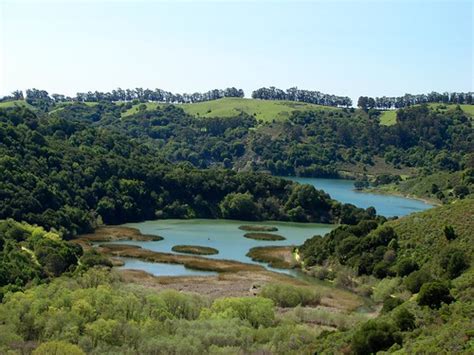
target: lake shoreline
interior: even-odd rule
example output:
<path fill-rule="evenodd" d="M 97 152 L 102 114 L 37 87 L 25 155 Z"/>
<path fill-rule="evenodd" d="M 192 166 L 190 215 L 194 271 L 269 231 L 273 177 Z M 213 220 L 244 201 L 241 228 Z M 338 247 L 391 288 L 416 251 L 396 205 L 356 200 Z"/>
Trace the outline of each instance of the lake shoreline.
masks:
<path fill-rule="evenodd" d="M 425 197 L 422 197 L 410 194 L 405 194 L 399 191 L 396 191 L 381 189 L 377 187 L 372 187 L 370 188 L 366 188 L 359 191 L 357 192 L 368 193 L 376 193 L 374 194 L 393 196 L 407 198 L 407 199 L 416 200 L 424 203 L 431 206 L 442 206 L 442 203 L 434 199 L 429 198 Z"/>

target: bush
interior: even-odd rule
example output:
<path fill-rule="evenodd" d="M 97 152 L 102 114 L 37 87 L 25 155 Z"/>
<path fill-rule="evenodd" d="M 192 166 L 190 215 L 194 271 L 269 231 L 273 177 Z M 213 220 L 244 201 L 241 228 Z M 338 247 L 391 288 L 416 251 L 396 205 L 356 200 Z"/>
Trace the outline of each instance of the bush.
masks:
<path fill-rule="evenodd" d="M 418 264 L 414 260 L 406 258 L 407 259 L 402 259 L 397 263 L 396 267 L 397 275 L 401 277 L 406 276 L 419 269 L 419 268 Z"/>
<path fill-rule="evenodd" d="M 446 272 L 448 277 L 451 279 L 458 277 L 461 273 L 469 267 L 468 260 L 464 252 L 458 249 L 447 249 L 441 256 L 440 265 Z"/>
<path fill-rule="evenodd" d="M 446 225 L 443 230 L 445 237 L 450 241 L 456 239 L 457 236 L 454 229 L 451 225 Z"/>
<path fill-rule="evenodd" d="M 374 288 L 372 298 L 373 298 L 375 302 L 382 302 L 385 300 L 392 294 L 399 289 L 400 282 L 400 278 L 385 278 L 376 284 Z"/>
<path fill-rule="evenodd" d="M 384 300 L 384 301 L 381 313 L 387 313 L 394 309 L 400 305 L 403 304 L 403 300 L 399 299 L 401 298 L 393 297 L 389 297 Z"/>
<path fill-rule="evenodd" d="M 405 278 L 404 283 L 405 286 L 410 292 L 414 293 L 418 293 L 423 284 L 427 282 L 432 281 L 432 277 L 427 271 L 423 270 L 419 270 L 413 272 Z"/>
<path fill-rule="evenodd" d="M 394 315 L 394 321 L 397 327 L 402 331 L 406 331 L 411 330 L 415 328 L 415 316 L 409 311 L 405 308 L 400 308 L 402 309 L 397 310 Z"/>
<path fill-rule="evenodd" d="M 390 263 L 389 263 L 385 261 L 381 261 L 376 264 L 375 265 L 373 271 L 373 275 L 380 279 L 382 279 L 388 276 L 393 276 L 393 272 L 391 272 L 390 267 Z"/>
<path fill-rule="evenodd" d="M 254 201 L 253 196 L 249 193 L 228 193 L 223 200 L 220 205 L 220 210 L 223 218 L 246 220 L 253 220 L 258 218 L 259 214 L 258 207 Z"/>
<path fill-rule="evenodd" d="M 273 300 L 278 306 L 283 307 L 295 307 L 299 305 L 305 306 L 306 305 L 318 305 L 321 299 L 320 295 L 313 290 L 305 287 L 298 287 L 290 285 L 280 284 L 268 284 L 263 287 L 261 291 L 260 296 Z"/>
<path fill-rule="evenodd" d="M 247 297 L 230 297 L 228 298 L 223 298 L 215 300 L 209 310 L 205 310 L 201 313 L 201 317 L 206 318 L 212 315 L 223 318 L 239 318 L 248 321 L 253 327 L 257 328 L 260 326 L 268 327 L 272 324 L 275 316 L 274 313 L 274 305 L 272 300 L 263 298 Z"/>
<path fill-rule="evenodd" d="M 421 288 L 417 300 L 418 304 L 422 306 L 428 306 L 433 309 L 440 307 L 442 303 L 450 304 L 453 300 L 453 297 L 451 296 L 449 288 L 443 283 L 439 282 L 430 282 L 424 284 Z"/>
<path fill-rule="evenodd" d="M 167 311 L 177 318 L 182 318 L 190 320 L 198 318 L 202 308 L 205 304 L 205 300 L 201 296 L 190 294 L 184 294 L 174 290 L 168 290 L 160 291 L 159 295 L 166 305 Z"/>
<path fill-rule="evenodd" d="M 32 355 L 47 355 L 58 354 L 79 355 L 85 355 L 84 351 L 76 345 L 71 344 L 63 341 L 49 341 L 42 344 L 32 352 Z"/>
<path fill-rule="evenodd" d="M 362 325 L 362 326 L 353 336 L 351 344 L 354 353 L 359 354 L 369 354 L 376 353 L 379 351 L 386 350 L 392 346 L 395 343 L 401 344 L 401 338 L 394 325 L 385 321 L 371 320 Z"/>
<path fill-rule="evenodd" d="M 91 250 L 86 251 L 80 259 L 80 263 L 85 266 L 87 267 L 102 266 L 112 267 L 112 262 L 107 258 L 95 250 L 91 249 Z"/>

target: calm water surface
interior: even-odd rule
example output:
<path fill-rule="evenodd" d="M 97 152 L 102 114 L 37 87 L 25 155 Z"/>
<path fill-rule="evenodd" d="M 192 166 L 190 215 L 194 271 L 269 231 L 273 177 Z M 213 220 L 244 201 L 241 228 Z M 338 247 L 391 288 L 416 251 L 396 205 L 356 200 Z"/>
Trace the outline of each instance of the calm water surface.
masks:
<path fill-rule="evenodd" d="M 246 255 L 249 249 L 257 246 L 278 245 L 300 245 L 307 239 L 315 235 L 324 235 L 336 226 L 333 225 L 266 221 L 268 222 L 249 222 L 222 220 L 192 219 L 194 220 L 159 220 L 125 224 L 127 226 L 139 229 L 141 233 L 163 236 L 165 240 L 157 241 L 124 241 L 120 243 L 138 245 L 146 249 L 161 252 L 171 252 L 172 247 L 179 244 L 207 246 L 219 249 L 219 254 L 205 257 L 217 259 L 228 259 L 248 263 L 261 264 L 254 262 Z M 354 204 L 359 207 L 366 208 L 372 206 L 376 208 L 377 213 L 388 217 L 395 216 L 402 216 L 427 209 L 432 206 L 421 201 L 400 197 L 379 194 L 358 192 L 353 189 L 353 180 L 343 180 L 307 178 L 295 178 L 291 180 L 312 185 L 329 193 L 331 197 L 342 202 Z M 157 276 L 211 275 L 216 273 L 188 269 L 181 265 L 177 265 L 146 262 L 134 259 L 125 258 L 123 268 L 144 270 Z M 284 236 L 287 240 L 281 241 L 258 241 L 242 237 L 246 232 L 237 228 L 244 224 L 277 226 L 278 231 L 274 233 Z M 286 273 L 295 274 L 295 271 L 285 270 Z"/>
<path fill-rule="evenodd" d="M 162 236 L 164 239 L 160 241 L 116 241 L 112 243 L 120 243 L 138 245 L 149 250 L 161 252 L 172 252 L 171 248 L 177 244 L 208 246 L 219 250 L 219 254 L 207 256 L 209 258 L 234 260 L 247 263 L 256 263 L 246 256 L 248 250 L 256 246 L 279 245 L 300 245 L 307 239 L 317 234 L 324 235 L 334 228 L 335 225 L 268 221 L 270 222 L 254 222 L 227 220 L 216 220 L 202 219 L 180 220 L 167 219 L 125 224 L 124 226 L 136 228 L 142 233 Z M 287 240 L 279 241 L 260 241 L 246 238 L 243 236 L 246 232 L 237 228 L 243 224 L 248 225 L 269 225 L 278 227 L 277 234 L 284 236 Z M 124 259 L 125 263 L 124 268 L 142 269 L 156 275 L 180 275 L 188 269 L 177 268 L 175 273 L 165 274 L 163 270 L 151 269 L 145 265 L 132 264 L 132 259 Z M 144 268 L 136 266 L 145 266 Z"/>
<path fill-rule="evenodd" d="M 411 213 L 425 210 L 432 207 L 431 205 L 419 200 L 412 199 L 396 196 L 381 194 L 360 192 L 354 190 L 354 180 L 332 179 L 311 178 L 289 177 L 287 179 L 304 184 L 309 184 L 314 186 L 318 189 L 323 190 L 329 194 L 334 199 L 345 203 L 349 203 L 362 208 L 375 207 L 377 214 L 389 217 L 398 216 L 400 217 Z"/>

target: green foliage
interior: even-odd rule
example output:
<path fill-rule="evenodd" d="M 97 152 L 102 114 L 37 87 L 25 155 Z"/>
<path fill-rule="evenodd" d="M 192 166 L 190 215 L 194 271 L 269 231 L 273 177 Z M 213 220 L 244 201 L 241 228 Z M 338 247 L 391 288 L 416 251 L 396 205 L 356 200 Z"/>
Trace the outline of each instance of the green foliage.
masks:
<path fill-rule="evenodd" d="M 0 220 L 0 300 L 6 291 L 20 289 L 28 283 L 32 281 L 37 282 L 59 275 L 76 267 L 78 259 L 82 254 L 82 248 L 64 241 L 56 234 L 52 232 L 46 232 L 43 228 L 9 220 Z"/>
<path fill-rule="evenodd" d="M 449 225 L 446 225 L 443 230 L 445 236 L 448 240 L 452 240 L 456 239 L 457 236 L 453 227 Z"/>
<path fill-rule="evenodd" d="M 422 286 L 424 284 L 428 282 L 432 281 L 432 277 L 430 273 L 428 271 L 424 270 L 418 270 L 420 271 L 415 271 L 413 272 L 405 278 L 404 283 L 405 287 L 411 292 L 414 293 L 418 293 Z"/>
<path fill-rule="evenodd" d="M 415 315 L 405 308 L 399 308 L 394 313 L 394 321 L 396 326 L 402 331 L 407 331 L 411 330 L 415 328 Z"/>
<path fill-rule="evenodd" d="M 396 327 L 392 324 L 381 320 L 371 320 L 362 325 L 362 327 L 353 335 L 351 346 L 354 353 L 359 354 L 374 354 L 379 351 L 386 350 L 394 344 L 396 343 L 401 344 L 401 338 L 397 331 Z"/>
<path fill-rule="evenodd" d="M 474 192 L 474 179 L 472 178 L 474 171 L 470 166 L 469 157 L 472 153 L 464 155 L 465 162 L 461 163 L 460 168 L 464 170 L 452 172 L 448 171 L 436 171 L 438 172 L 426 171 L 423 173 L 405 180 L 385 185 L 378 186 L 377 190 L 392 192 L 397 192 L 406 195 L 415 196 L 432 200 L 437 200 L 443 203 L 448 203 L 459 198 L 466 198 Z"/>
<path fill-rule="evenodd" d="M 400 305 L 403 304 L 403 300 L 399 299 L 401 298 L 394 297 L 390 297 L 390 296 L 385 298 L 381 312 L 382 314 L 388 313 Z"/>
<path fill-rule="evenodd" d="M 419 267 L 416 261 L 409 258 L 405 258 L 398 261 L 396 266 L 397 274 L 397 275 L 401 277 L 406 276 L 419 269 Z"/>
<path fill-rule="evenodd" d="M 209 317 L 228 318 L 238 318 L 249 322 L 253 327 L 257 328 L 261 326 L 266 327 L 270 326 L 274 320 L 274 316 L 273 301 L 265 298 L 237 297 L 231 297 L 229 298 L 223 298 L 215 300 L 209 310 L 205 312 L 201 315 L 205 318 Z"/>
<path fill-rule="evenodd" d="M 99 266 L 103 266 L 112 267 L 112 262 L 107 258 L 100 253 L 93 249 L 92 249 L 85 251 L 81 258 L 78 260 L 80 260 L 80 264 L 83 265 L 88 268 L 90 267 Z"/>
<path fill-rule="evenodd" d="M 372 274 L 379 278 L 383 278 L 389 275 L 393 276 L 392 267 L 396 259 L 396 250 L 387 247 L 391 243 L 392 248 L 396 248 L 395 243 L 398 237 L 393 228 L 385 225 L 378 227 L 378 221 L 372 220 L 365 220 L 354 226 L 342 226 L 333 230 L 323 238 L 317 236 L 307 240 L 300 248 L 306 264 L 310 266 L 317 264 L 322 265 L 325 261 L 336 259 L 341 264 L 357 269 L 359 275 Z M 383 223 L 383 218 L 378 220 Z"/>
<path fill-rule="evenodd" d="M 32 353 L 32 355 L 58 355 L 62 354 L 75 355 L 85 355 L 85 352 L 81 348 L 76 345 L 72 344 L 62 341 L 49 341 L 42 344 L 35 349 Z"/>
<path fill-rule="evenodd" d="M 368 217 L 368 212 L 354 207 L 337 203 L 326 194 L 310 186 L 302 187 L 297 184 L 264 174 L 242 173 L 217 168 L 205 170 L 198 169 L 216 165 L 213 161 L 243 154 L 241 147 L 242 130 L 253 125 L 254 119 L 245 115 L 229 119 L 210 119 L 196 121 L 174 106 L 167 106 L 151 114 L 147 111 L 119 121 L 120 107 L 110 103 L 100 103 L 94 106 L 71 104 L 40 117 L 28 110 L 19 108 L 0 110 L 0 170 L 7 172 L 1 175 L 2 195 L 0 202 L 0 218 L 12 218 L 40 225 L 48 229 L 54 228 L 66 237 L 93 230 L 99 220 L 110 225 L 156 218 L 232 218 L 258 220 L 278 220 L 301 219 L 306 221 L 330 223 L 343 218 L 350 224 Z M 199 144 L 203 144 L 198 157 L 196 147 L 181 147 L 171 136 L 193 137 L 196 133 L 199 137 Z M 236 141 L 230 143 L 225 135 L 235 136 Z M 164 140 L 170 140 L 167 148 L 163 148 Z M 189 132 L 190 127 L 197 132 Z"/>
<path fill-rule="evenodd" d="M 281 307 L 295 307 L 299 305 L 304 306 L 308 305 L 315 306 L 320 303 L 321 296 L 313 289 L 305 287 L 299 287 L 286 284 L 267 284 L 261 289 L 260 296 L 273 300 L 275 304 Z"/>
<path fill-rule="evenodd" d="M 454 248 L 449 248 L 444 250 L 440 257 L 440 266 L 446 271 L 447 275 L 450 279 L 453 279 L 460 275 L 461 273 L 469 267 L 469 263 L 468 259 L 466 255 L 462 250 Z"/>
<path fill-rule="evenodd" d="M 451 296 L 450 291 L 447 285 L 441 282 L 430 282 L 423 284 L 418 295 L 417 300 L 418 304 L 422 306 L 428 306 L 431 308 L 439 308 L 443 302 L 444 303 L 448 304 L 453 301 L 453 297 Z"/>
<path fill-rule="evenodd" d="M 220 205 L 221 214 L 225 218 L 231 219 L 250 220 L 254 219 L 259 214 L 257 205 L 255 203 L 252 195 L 248 193 L 229 193 L 223 200 Z"/>
<path fill-rule="evenodd" d="M 377 302 L 382 302 L 393 295 L 398 289 L 400 285 L 400 278 L 384 278 L 375 285 L 373 291 L 372 298 Z"/>
<path fill-rule="evenodd" d="M 38 344 L 37 353 L 80 353 L 78 348 L 85 353 L 148 353 L 161 354 L 244 353 L 257 353 L 269 350 L 280 353 L 307 353 L 314 346 L 319 330 L 303 323 L 297 324 L 290 320 L 276 319 L 273 301 L 262 297 L 237 297 L 217 299 L 211 303 L 207 298 L 171 290 L 159 291 L 120 282 L 112 272 L 103 268 L 90 270 L 73 278 L 63 276 L 55 279 L 51 283 L 30 288 L 24 292 L 8 293 L 0 307 L 0 353 L 6 353 L 10 350 L 27 348 L 28 344 Z M 343 323 L 342 317 L 336 321 Z M 356 323 L 355 317 L 350 322 Z"/>

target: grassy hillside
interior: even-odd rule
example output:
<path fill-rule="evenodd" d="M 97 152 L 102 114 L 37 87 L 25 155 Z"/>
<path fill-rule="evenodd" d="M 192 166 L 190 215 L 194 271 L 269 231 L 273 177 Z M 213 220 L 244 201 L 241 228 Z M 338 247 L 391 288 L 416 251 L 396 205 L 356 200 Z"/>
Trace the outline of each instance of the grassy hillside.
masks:
<path fill-rule="evenodd" d="M 380 123 L 387 126 L 394 125 L 396 122 L 396 110 L 391 110 L 389 111 L 385 111 L 381 113 L 380 118 Z"/>
<path fill-rule="evenodd" d="M 346 353 L 367 354 L 389 349 L 389 353 L 402 354 L 430 354 L 473 353 L 472 331 L 473 307 L 473 298 L 472 287 L 474 279 L 474 234 L 474 199 L 466 199 L 385 223 L 382 227 L 370 233 L 369 238 L 365 240 L 365 247 L 376 241 L 382 230 L 387 234 L 392 228 L 398 236 L 397 243 L 391 242 L 388 248 L 394 248 L 384 253 L 382 263 L 387 263 L 396 255 L 398 262 L 396 275 L 388 275 L 375 281 L 366 275 L 357 280 L 359 292 L 369 289 L 374 302 L 383 304 L 380 315 L 375 319 L 342 332 L 335 332 L 320 338 L 314 353 Z M 333 242 L 331 248 L 337 252 L 348 250 L 357 238 L 347 237 L 345 242 L 340 242 L 335 246 Z M 355 278 L 347 271 L 340 271 L 335 280 L 339 282 L 345 279 L 345 284 L 352 288 Z M 455 237 L 447 238 L 444 229 L 447 224 L 455 230 Z M 343 231 L 332 242 L 345 236 Z M 371 256 L 375 257 L 380 251 L 379 247 Z M 352 278 L 348 282 L 347 275 Z M 437 294 L 435 290 L 443 290 Z"/>
<path fill-rule="evenodd" d="M 396 124 L 396 114 L 397 110 L 389 110 L 381 113 L 380 118 L 380 124 L 388 126 Z M 449 109 L 453 109 L 457 106 L 453 104 L 445 105 L 437 103 L 432 103 L 428 105 L 434 109 L 438 109 L 441 111 L 445 111 Z M 461 109 L 472 117 L 474 117 L 474 105 L 462 104 L 464 105 L 460 105 Z"/>
<path fill-rule="evenodd" d="M 0 108 L 6 108 L 18 106 L 21 107 L 27 107 L 30 109 L 34 109 L 33 107 L 24 100 L 16 100 L 12 101 L 0 102 Z"/>
<path fill-rule="evenodd" d="M 241 111 L 254 116 L 259 120 L 270 121 L 274 119 L 279 120 L 288 118 L 293 111 L 300 110 L 338 110 L 334 107 L 317 105 L 299 102 L 284 101 L 264 100 L 233 98 L 224 98 L 217 100 L 192 104 L 183 104 L 182 106 L 185 111 L 190 114 L 202 117 L 228 117 L 238 115 Z"/>
<path fill-rule="evenodd" d="M 397 194 L 401 194 L 407 196 L 412 196 L 429 200 L 445 203 L 450 201 L 456 198 L 468 196 L 474 194 L 474 184 L 471 182 L 473 173 L 471 168 L 462 171 L 450 172 L 444 171 L 436 172 L 430 175 L 413 177 L 399 182 L 382 185 L 376 187 L 370 190 L 382 193 Z"/>
<path fill-rule="evenodd" d="M 466 199 L 464 200 L 457 200 L 447 205 L 438 207 L 418 213 L 393 221 L 387 222 L 385 226 L 391 226 L 396 232 L 399 237 L 398 241 L 400 245 L 399 252 L 418 261 L 421 266 L 426 261 L 431 268 L 436 268 L 438 256 L 448 247 L 458 247 L 468 255 L 471 261 L 474 256 L 474 199 Z M 455 240 L 448 241 L 443 230 L 446 225 L 452 225 L 457 236 Z"/>
<path fill-rule="evenodd" d="M 182 107 L 185 112 L 194 116 L 205 117 L 233 117 L 243 112 L 255 116 L 258 120 L 269 121 L 274 120 L 282 120 L 288 118 L 293 111 L 301 110 L 338 110 L 338 108 L 311 104 L 299 102 L 249 99 L 241 98 L 224 98 L 216 100 L 189 104 L 179 104 L 178 107 Z M 122 117 L 128 116 L 137 112 L 139 104 L 134 106 L 122 114 Z M 147 109 L 152 109 L 162 105 L 155 103 L 145 103 Z"/>

